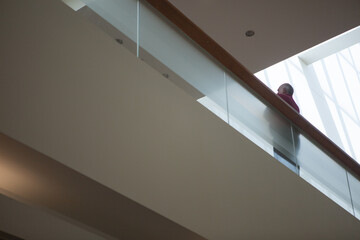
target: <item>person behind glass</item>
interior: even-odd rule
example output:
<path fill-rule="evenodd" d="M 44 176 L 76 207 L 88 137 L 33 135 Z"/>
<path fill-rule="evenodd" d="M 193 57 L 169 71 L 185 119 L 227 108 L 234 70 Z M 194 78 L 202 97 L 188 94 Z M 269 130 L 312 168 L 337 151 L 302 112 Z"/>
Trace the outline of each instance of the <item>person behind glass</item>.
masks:
<path fill-rule="evenodd" d="M 298 106 L 294 100 L 292 96 L 293 96 L 294 90 L 292 86 L 288 83 L 283 83 L 278 89 L 278 93 L 276 94 L 291 106 L 291 107 L 299 113 L 300 113 L 300 110 Z"/>
<path fill-rule="evenodd" d="M 274 157 L 287 166 L 294 172 L 298 173 L 299 171 L 296 160 L 299 148 L 299 133 L 291 125 L 288 121 L 278 117 L 273 117 L 270 121 L 270 125 L 271 131 L 274 136 L 273 148 L 274 152 Z M 283 83 L 278 89 L 277 95 L 292 107 L 296 111 L 300 114 L 300 110 L 293 98 L 294 88 L 288 83 Z"/>

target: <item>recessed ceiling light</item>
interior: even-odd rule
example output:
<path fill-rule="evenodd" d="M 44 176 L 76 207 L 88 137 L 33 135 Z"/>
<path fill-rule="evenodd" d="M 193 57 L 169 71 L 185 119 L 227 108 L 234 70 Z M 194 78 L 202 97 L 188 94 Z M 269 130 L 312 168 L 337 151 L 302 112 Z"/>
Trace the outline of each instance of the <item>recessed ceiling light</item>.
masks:
<path fill-rule="evenodd" d="M 251 37 L 255 35 L 255 32 L 253 30 L 249 30 L 245 32 L 245 34 L 247 37 Z"/>

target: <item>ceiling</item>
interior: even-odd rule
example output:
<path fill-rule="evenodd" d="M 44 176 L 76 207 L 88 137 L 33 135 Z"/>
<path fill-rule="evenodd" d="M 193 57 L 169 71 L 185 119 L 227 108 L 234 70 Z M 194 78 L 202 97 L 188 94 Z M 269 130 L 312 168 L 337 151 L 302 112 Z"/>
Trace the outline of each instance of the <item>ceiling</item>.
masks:
<path fill-rule="evenodd" d="M 299 1 L 277 0 L 270 1 L 266 0 L 175 0 L 168 0 L 173 4 L 211 37 L 241 62 L 246 67 L 254 73 L 316 45 L 348 30 L 360 25 L 360 0 L 309 0 Z M 255 35 L 251 38 L 244 36 L 247 30 L 255 30 Z"/>

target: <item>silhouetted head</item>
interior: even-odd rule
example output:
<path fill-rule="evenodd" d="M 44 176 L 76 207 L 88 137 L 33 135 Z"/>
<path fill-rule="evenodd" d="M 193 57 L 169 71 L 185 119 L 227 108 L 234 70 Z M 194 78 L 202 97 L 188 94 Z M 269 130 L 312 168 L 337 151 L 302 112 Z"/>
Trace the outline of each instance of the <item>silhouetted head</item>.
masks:
<path fill-rule="evenodd" d="M 292 96 L 294 92 L 294 90 L 292 86 L 288 83 L 285 83 L 281 85 L 278 89 L 278 93 L 281 94 L 286 94 Z"/>

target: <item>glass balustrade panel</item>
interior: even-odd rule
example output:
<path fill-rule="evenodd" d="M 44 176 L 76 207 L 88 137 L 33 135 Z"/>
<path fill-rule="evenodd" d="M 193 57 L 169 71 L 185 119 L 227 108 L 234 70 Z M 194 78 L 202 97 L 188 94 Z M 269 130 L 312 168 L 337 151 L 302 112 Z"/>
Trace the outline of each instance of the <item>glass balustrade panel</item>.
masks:
<path fill-rule="evenodd" d="M 297 172 L 296 159 L 294 155 L 295 149 L 293 138 L 293 133 L 291 125 L 289 121 L 271 107 L 269 107 L 252 94 L 249 90 L 242 86 L 236 79 L 230 75 L 226 75 L 229 115 L 229 121 L 230 125 L 254 142 L 289 168 L 295 172 Z"/>
<path fill-rule="evenodd" d="M 355 217 L 357 217 L 360 221 L 360 182 L 358 178 L 357 178 L 353 175 L 349 173 L 348 172 L 349 183 L 351 194 Z"/>
<path fill-rule="evenodd" d="M 320 191 L 349 212 L 353 214 L 348 183 L 346 174 L 346 170 L 331 158 L 311 141 L 303 135 L 299 133 L 298 138 L 299 142 L 296 155 L 299 168 L 300 176 Z"/>
<path fill-rule="evenodd" d="M 105 31 L 112 37 L 118 39 L 119 43 L 124 44 L 124 46 L 134 53 L 136 53 L 137 46 L 138 18 L 138 5 L 137 0 L 82 0 L 86 5 L 100 17 L 107 21 L 102 21 L 101 19 L 97 19 L 96 16 L 92 16 L 88 17 L 90 21 L 94 22 L 96 24 Z M 110 26 L 114 27 L 113 30 Z"/>
<path fill-rule="evenodd" d="M 140 58 L 161 71 L 166 71 L 162 74 L 171 79 L 174 74 L 179 77 L 175 81 L 184 81 L 200 93 L 197 98 L 205 106 L 216 111 L 219 116 L 226 120 L 226 93 L 224 77 L 224 72 L 220 66 L 206 53 L 202 50 L 191 40 L 165 19 L 148 6 L 141 3 L 140 12 L 140 29 L 139 33 L 140 39 Z"/>

